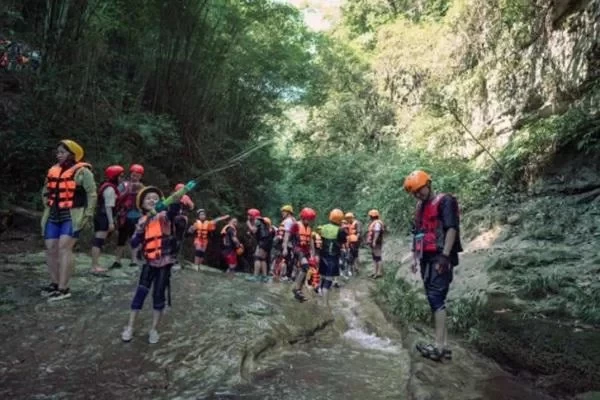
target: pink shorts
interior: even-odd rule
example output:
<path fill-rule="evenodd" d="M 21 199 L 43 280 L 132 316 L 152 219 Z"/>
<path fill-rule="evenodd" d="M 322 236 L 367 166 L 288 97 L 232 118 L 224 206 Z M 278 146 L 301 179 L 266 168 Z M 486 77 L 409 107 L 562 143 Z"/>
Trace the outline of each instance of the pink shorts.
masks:
<path fill-rule="evenodd" d="M 227 252 L 223 252 L 222 255 L 227 265 L 237 265 L 237 254 L 234 252 L 236 251 L 231 251 Z"/>

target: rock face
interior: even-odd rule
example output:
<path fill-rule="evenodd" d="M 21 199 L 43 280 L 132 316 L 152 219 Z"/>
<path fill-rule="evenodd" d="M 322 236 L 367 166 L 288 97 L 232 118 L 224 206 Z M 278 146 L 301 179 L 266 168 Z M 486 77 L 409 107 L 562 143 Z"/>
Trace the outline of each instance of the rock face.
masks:
<path fill-rule="evenodd" d="M 585 102 L 593 110 L 600 110 L 600 95 L 594 91 L 594 83 L 600 76 L 600 2 L 588 0 L 564 0 L 555 2 L 545 1 L 526 2 L 533 5 L 536 15 L 521 25 L 516 24 L 502 29 L 522 30 L 523 34 L 521 40 L 505 37 L 495 38 L 494 51 L 488 50 L 477 66 L 467 72 L 468 79 L 458 79 L 454 88 L 457 99 L 462 103 L 465 115 L 470 115 L 470 127 L 489 148 L 501 148 L 508 143 L 512 135 L 527 122 L 561 113 L 573 106 Z M 464 155 L 473 156 L 480 152 L 481 148 L 468 140 Z"/>

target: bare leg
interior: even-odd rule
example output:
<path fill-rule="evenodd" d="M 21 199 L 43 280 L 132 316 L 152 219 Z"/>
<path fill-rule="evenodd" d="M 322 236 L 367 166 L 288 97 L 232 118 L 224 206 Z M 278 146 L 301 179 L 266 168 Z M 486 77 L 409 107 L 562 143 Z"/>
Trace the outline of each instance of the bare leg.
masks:
<path fill-rule="evenodd" d="M 130 313 L 129 317 L 128 326 L 129 327 L 133 329 L 135 324 L 135 322 L 139 313 L 139 310 L 131 310 Z"/>
<path fill-rule="evenodd" d="M 100 267 L 99 263 L 99 259 L 101 252 L 101 248 L 94 246 L 93 246 L 91 250 L 92 262 L 92 268 L 96 270 L 102 270 L 104 269 Z M 108 231 L 99 231 L 95 233 L 95 238 L 101 239 L 105 239 L 108 235 Z"/>
<path fill-rule="evenodd" d="M 59 238 L 58 244 L 59 250 L 59 289 L 63 290 L 68 288 L 72 272 L 74 260 L 73 255 L 73 248 L 78 239 L 65 235 L 64 235 Z"/>
<path fill-rule="evenodd" d="M 444 349 L 444 343 L 446 327 L 446 309 L 436 311 L 434 314 L 435 334 L 435 343 L 436 347 L 441 350 Z"/>
<path fill-rule="evenodd" d="M 60 265 L 59 256 L 59 239 L 45 239 L 46 251 L 46 259 L 48 270 L 50 277 L 52 283 L 58 284 L 59 280 L 59 263 Z"/>
<path fill-rule="evenodd" d="M 163 311 L 155 310 L 153 310 L 153 318 L 152 323 L 151 330 L 157 330 L 157 327 L 160 321 L 163 314 Z"/>

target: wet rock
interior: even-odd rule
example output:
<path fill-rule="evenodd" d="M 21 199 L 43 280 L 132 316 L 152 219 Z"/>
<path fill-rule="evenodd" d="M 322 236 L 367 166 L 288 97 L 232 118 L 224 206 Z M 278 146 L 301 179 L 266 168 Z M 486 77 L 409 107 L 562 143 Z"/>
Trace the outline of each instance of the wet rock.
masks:
<path fill-rule="evenodd" d="M 521 220 L 521 216 L 518 214 L 513 214 L 507 217 L 507 223 L 511 225 L 517 225 Z"/>

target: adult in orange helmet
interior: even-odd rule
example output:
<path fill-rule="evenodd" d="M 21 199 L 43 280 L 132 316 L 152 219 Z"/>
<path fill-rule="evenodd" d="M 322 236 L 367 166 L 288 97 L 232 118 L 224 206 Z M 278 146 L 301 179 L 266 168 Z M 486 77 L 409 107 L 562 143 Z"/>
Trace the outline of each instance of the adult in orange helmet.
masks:
<path fill-rule="evenodd" d="M 345 219 L 348 223 L 348 240 L 347 244 L 349 248 L 349 260 L 351 264 L 351 274 L 358 274 L 359 270 L 359 252 L 361 233 L 362 229 L 362 225 L 360 221 L 356 219 L 354 213 L 348 211 L 345 215 Z"/>
<path fill-rule="evenodd" d="M 368 215 L 370 222 L 368 227 L 367 244 L 372 250 L 372 257 L 374 264 L 374 272 L 368 277 L 375 279 L 379 278 L 383 276 L 382 256 L 383 238 L 385 230 L 385 226 L 380 217 L 379 210 L 373 209 L 368 212 Z"/>
<path fill-rule="evenodd" d="M 111 165 L 104 170 L 105 180 L 98 190 L 98 199 L 94 221 L 94 229 L 95 233 L 92 245 L 91 256 L 92 254 L 92 273 L 97 274 L 102 274 L 106 273 L 106 269 L 99 265 L 99 257 L 106 239 L 111 232 L 115 231 L 115 221 L 116 217 L 115 212 L 116 202 L 119 194 L 118 187 L 120 180 L 124 173 L 124 168 L 119 165 Z"/>
<path fill-rule="evenodd" d="M 96 186 L 90 164 L 83 162 L 84 150 L 80 145 L 71 140 L 62 140 L 59 144 L 56 151 L 57 163 L 48 170 L 42 196 L 44 209 L 41 225 L 46 247 L 46 258 L 51 280 L 50 284 L 42 288 L 42 295 L 49 297 L 49 301 L 56 301 L 71 298 L 69 283 L 74 264 L 73 248 L 79 237 L 80 232 L 93 218 L 97 199 Z"/>
<path fill-rule="evenodd" d="M 340 272 L 340 259 L 342 246 L 346 243 L 347 235 L 345 231 L 341 229 L 341 225 L 344 215 L 341 209 L 332 209 L 329 215 L 329 223 L 318 228 L 322 241 L 322 247 L 319 256 L 319 271 L 321 286 L 321 293 L 325 299 L 325 304 L 328 305 L 329 301 L 329 293 L 334 281 L 335 277 L 339 276 Z"/>
<path fill-rule="evenodd" d="M 129 175 L 128 179 L 121 182 L 118 188 L 120 193 L 117 201 L 118 223 L 118 230 L 117 247 L 115 261 L 110 268 L 121 268 L 121 259 L 124 255 L 126 246 L 132 237 L 141 214 L 140 210 L 136 207 L 136 199 L 138 192 L 145 186 L 141 181 L 144 174 L 144 167 L 139 164 L 132 164 L 129 169 Z M 130 248 L 130 266 L 133 267 L 137 266 L 136 259 L 136 255 L 137 249 Z"/>
<path fill-rule="evenodd" d="M 431 344 L 420 343 L 416 346 L 423 356 L 436 361 L 451 358 L 451 352 L 448 347 L 447 341 L 446 310 L 445 300 L 453 277 L 453 267 L 458 265 L 458 253 L 462 251 L 459 235 L 459 210 L 458 203 L 455 197 L 448 194 L 434 192 L 431 185 L 431 177 L 425 171 L 417 170 L 406 177 L 403 188 L 417 199 L 417 205 L 414 219 L 413 261 L 412 270 L 415 274 L 419 263 L 426 294 L 434 317 L 435 331 L 435 343 Z"/>
<path fill-rule="evenodd" d="M 194 204 L 191 198 L 187 194 L 183 194 L 178 201 L 174 201 L 169 207 L 169 213 L 174 216 L 173 220 L 174 228 L 174 235 L 176 242 L 175 251 L 179 258 L 188 222 L 187 212 L 194 210 Z M 176 193 L 186 186 L 182 183 L 177 183 L 174 188 L 173 193 Z M 177 260 L 172 269 L 176 271 L 181 268 L 179 262 Z"/>

